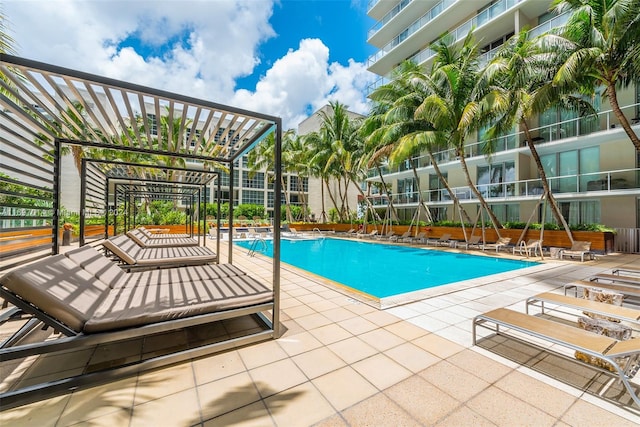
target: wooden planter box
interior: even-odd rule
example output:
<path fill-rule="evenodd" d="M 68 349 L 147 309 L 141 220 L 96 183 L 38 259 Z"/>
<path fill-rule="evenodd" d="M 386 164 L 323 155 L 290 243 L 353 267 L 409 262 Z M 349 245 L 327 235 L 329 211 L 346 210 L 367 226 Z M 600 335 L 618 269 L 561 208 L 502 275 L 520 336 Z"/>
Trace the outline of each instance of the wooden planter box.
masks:
<path fill-rule="evenodd" d="M 609 232 L 571 231 L 574 240 L 591 242 L 592 250 L 604 253 L 612 252 L 614 245 L 614 234 Z M 544 230 L 543 239 L 543 247 L 571 248 L 571 241 L 564 230 Z M 451 239 L 465 241 L 462 227 L 420 226 L 418 232 L 425 231 L 429 238 L 438 238 L 445 234 L 451 234 Z M 330 231 L 343 232 L 359 226 L 348 224 L 325 224 L 293 223 L 289 225 L 299 231 L 311 231 L 316 228 L 322 231 Z M 502 237 L 510 237 L 513 244 L 519 241 L 523 229 L 504 229 L 500 231 Z M 496 231 L 492 228 L 485 228 L 485 242 L 494 242 L 498 239 Z M 540 239 L 540 230 L 534 230 L 528 229 L 522 240 Z M 393 231 L 400 235 L 409 229 L 409 225 L 392 226 Z M 370 232 L 376 228 L 382 233 L 382 224 L 373 225 L 368 223 L 366 232 Z M 483 230 L 477 227 L 473 235 L 481 235 Z M 470 236 L 472 228 L 466 228 L 467 235 Z"/>

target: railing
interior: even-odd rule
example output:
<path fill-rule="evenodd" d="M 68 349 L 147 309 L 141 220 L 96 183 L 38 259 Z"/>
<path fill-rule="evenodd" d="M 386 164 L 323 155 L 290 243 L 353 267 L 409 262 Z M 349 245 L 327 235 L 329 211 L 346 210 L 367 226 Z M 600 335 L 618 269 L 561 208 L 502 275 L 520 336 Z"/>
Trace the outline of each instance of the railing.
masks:
<path fill-rule="evenodd" d="M 529 37 L 532 38 L 539 36 L 550 31 L 551 29 L 563 26 L 567 21 L 572 12 L 566 12 L 553 18 L 531 29 L 529 33 Z"/>
<path fill-rule="evenodd" d="M 368 3 L 367 10 L 369 11 L 381 0 L 369 0 Z"/>
<path fill-rule="evenodd" d="M 620 123 L 611 109 L 588 117 L 580 117 L 530 129 L 531 136 L 536 145 L 589 134 L 600 131 L 604 131 L 619 127 Z M 469 158 L 484 155 L 483 149 L 488 142 L 493 142 L 494 148 L 493 154 L 515 149 L 526 146 L 526 139 L 523 132 L 518 132 L 491 140 L 471 143 L 465 145 L 465 157 Z M 423 155 L 404 162 L 393 169 L 386 166 L 381 167 L 383 174 L 396 173 L 410 170 L 414 164 L 417 169 L 433 166 L 428 155 Z M 434 153 L 435 160 L 439 164 L 457 160 L 456 150 L 452 148 Z M 635 117 L 637 109 L 640 103 L 620 107 L 632 125 L 640 125 L 640 117 Z M 376 168 L 368 170 L 368 177 L 373 177 L 378 175 Z"/>
<path fill-rule="evenodd" d="M 265 253 L 267 249 L 267 245 L 265 239 L 261 238 L 262 237 L 258 237 L 256 238 L 255 238 L 250 247 L 248 251 L 247 255 L 251 257 L 255 256 L 255 252 L 260 252 Z"/>
<path fill-rule="evenodd" d="M 453 4 L 456 0 L 443 0 L 419 19 L 402 31 L 390 42 L 379 51 L 368 59 L 367 63 L 367 67 L 371 66 L 389 53 L 392 49 L 429 22 L 436 16 Z M 467 36 L 470 30 L 484 25 L 498 16 L 510 9 L 523 0 L 500 0 L 456 28 L 450 32 L 456 42 Z M 427 48 L 410 58 L 419 64 L 436 54 L 432 49 Z"/>
<path fill-rule="evenodd" d="M 406 39 L 433 20 L 436 17 L 458 0 L 442 0 L 442 1 L 433 6 L 432 8 L 406 28 L 399 32 L 397 36 L 392 39 L 389 43 L 382 48 L 375 54 L 368 58 L 367 66 L 370 66 L 385 56 L 394 48 Z"/>
<path fill-rule="evenodd" d="M 549 186 L 554 194 L 600 192 L 613 193 L 623 190 L 640 189 L 640 168 L 636 168 L 569 175 L 547 178 Z M 540 179 L 522 180 L 498 183 L 476 184 L 476 187 L 483 197 L 488 200 L 529 197 L 539 198 L 543 193 L 543 186 Z M 431 202 L 445 202 L 451 200 L 449 193 L 446 189 L 431 189 L 422 191 L 424 201 Z M 419 202 L 418 191 L 390 194 L 394 204 L 414 204 Z M 451 190 L 460 201 L 476 199 L 476 196 L 468 186 L 452 187 Z M 386 206 L 389 200 L 387 195 L 378 195 L 368 198 L 374 206 Z"/>
<path fill-rule="evenodd" d="M 570 16 L 570 12 L 565 12 L 531 29 L 529 37 L 533 38 L 543 34 L 549 31 L 553 28 L 559 27 L 565 24 Z M 435 55 L 435 53 L 431 48 L 426 48 L 409 59 L 419 64 L 425 62 Z M 480 55 L 479 60 L 480 66 L 487 64 L 495 55 L 500 47 L 498 47 Z M 381 77 L 369 85 L 367 89 L 367 95 L 369 95 L 372 91 L 385 84 L 389 83 L 390 79 L 387 77 Z M 373 62 L 368 62 L 368 65 L 371 65 L 385 55 L 382 55 Z M 466 23 L 461 26 L 466 26 Z"/>
<path fill-rule="evenodd" d="M 402 0 L 394 7 L 379 21 L 374 24 L 368 33 L 368 38 L 372 37 L 379 30 L 394 17 L 408 5 L 414 0 Z"/>

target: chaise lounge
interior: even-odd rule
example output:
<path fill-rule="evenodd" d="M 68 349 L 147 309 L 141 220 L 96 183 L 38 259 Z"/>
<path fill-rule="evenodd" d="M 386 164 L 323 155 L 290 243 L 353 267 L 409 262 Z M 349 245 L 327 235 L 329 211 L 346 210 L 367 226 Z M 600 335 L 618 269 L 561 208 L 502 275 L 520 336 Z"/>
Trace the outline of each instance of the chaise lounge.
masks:
<path fill-rule="evenodd" d="M 591 242 L 585 241 L 574 241 L 570 249 L 563 249 L 559 251 L 560 259 L 562 259 L 566 256 L 573 258 L 574 257 L 580 257 L 582 263 L 587 255 L 592 259 L 594 254 L 591 251 Z"/>
<path fill-rule="evenodd" d="M 69 350 L 122 341 L 210 323 L 215 321 L 250 315 L 258 316 L 264 327 L 227 341 L 209 342 L 160 356 L 152 354 L 146 359 L 129 364 L 55 380 L 17 390 L 4 391 L 0 396 L 3 410 L 36 400 L 50 393 L 54 395 L 85 386 L 134 374 L 142 370 L 174 363 L 216 351 L 274 337 L 273 323 L 263 314 L 271 311 L 273 316 L 275 295 L 272 289 L 232 265 L 212 265 L 140 272 L 126 273 L 92 247 L 86 246 L 11 271 L 0 278 L 0 297 L 33 316 L 14 336 L 5 341 L 0 349 L 0 361 L 5 361 L 64 350 Z M 11 346 L 42 323 L 67 336 L 42 342 Z"/>
<path fill-rule="evenodd" d="M 621 341 L 565 324 L 503 308 L 499 308 L 484 314 L 476 316 L 473 320 L 473 345 L 477 345 L 477 327 L 482 326 L 498 334 L 507 335 L 515 339 L 537 347 L 544 351 L 568 357 L 557 351 L 556 346 L 561 347 L 603 360 L 608 363 L 612 371 L 589 364 L 585 365 L 617 377 L 624 385 L 636 405 L 640 406 L 640 399 L 629 381 L 634 376 L 638 369 L 638 361 L 640 354 L 640 339 L 632 339 Z M 541 340 L 554 344 L 554 346 L 544 346 L 533 342 Z M 519 337 L 518 333 L 534 338 L 531 340 Z M 491 329 L 487 324 L 491 324 L 495 326 Z M 620 358 L 625 362 L 620 364 Z"/>
<path fill-rule="evenodd" d="M 451 243 L 451 234 L 446 233 L 441 236 L 437 239 L 427 239 L 427 242 L 426 240 L 427 245 L 433 244 L 437 246 L 449 246 Z"/>
<path fill-rule="evenodd" d="M 212 263 L 217 261 L 217 255 L 213 251 L 206 247 L 197 246 L 193 247 L 146 248 L 140 246 L 127 235 L 121 235 L 107 239 L 101 243 L 107 251 L 115 256 L 129 269 L 145 267 L 172 267 L 179 266 L 198 265 Z"/>
<path fill-rule="evenodd" d="M 507 247 L 511 241 L 511 238 L 507 237 L 501 237 L 494 243 L 483 244 L 482 246 L 482 250 L 489 249 L 495 249 L 496 252 Z"/>
<path fill-rule="evenodd" d="M 143 248 L 158 248 L 181 247 L 192 247 L 198 245 L 198 240 L 190 237 L 167 237 L 161 238 L 155 237 L 150 237 L 138 228 L 133 230 L 127 231 L 126 235 L 128 236 Z"/>

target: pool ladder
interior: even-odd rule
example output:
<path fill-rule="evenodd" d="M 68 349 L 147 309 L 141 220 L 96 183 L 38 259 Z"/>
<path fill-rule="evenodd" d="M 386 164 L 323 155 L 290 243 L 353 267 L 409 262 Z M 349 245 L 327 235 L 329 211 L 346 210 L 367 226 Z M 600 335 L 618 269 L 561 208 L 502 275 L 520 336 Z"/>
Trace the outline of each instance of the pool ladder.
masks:
<path fill-rule="evenodd" d="M 255 252 L 260 252 L 264 253 L 265 252 L 267 248 L 266 242 L 262 237 L 258 237 L 256 238 L 255 238 L 251 245 L 247 254 L 252 257 L 255 256 Z"/>
<path fill-rule="evenodd" d="M 324 239 L 324 235 L 322 233 L 319 229 L 320 228 L 314 228 L 312 231 L 312 235 L 315 236 L 317 232 L 317 234 L 321 237 L 319 238 Z"/>

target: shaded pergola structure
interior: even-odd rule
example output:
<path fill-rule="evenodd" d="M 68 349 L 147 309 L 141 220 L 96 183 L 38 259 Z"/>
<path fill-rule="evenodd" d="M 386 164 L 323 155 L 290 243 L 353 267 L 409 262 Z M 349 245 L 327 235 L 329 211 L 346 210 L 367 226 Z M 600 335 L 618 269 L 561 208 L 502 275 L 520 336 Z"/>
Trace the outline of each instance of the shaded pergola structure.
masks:
<path fill-rule="evenodd" d="M 104 238 L 108 238 L 110 218 L 119 203 L 130 203 L 140 196 L 155 199 L 188 200 L 189 216 L 201 222 L 202 244 L 206 243 L 203 202 L 208 184 L 217 179 L 217 197 L 221 194 L 220 174 L 228 174 L 229 216 L 233 217 L 234 193 L 234 165 L 259 142 L 272 134 L 275 141 L 273 171 L 266 171 L 274 175 L 273 261 L 272 284 L 273 288 L 272 337 L 279 337 L 281 174 L 282 122 L 280 118 L 199 99 L 0 53 L 0 219 L 12 225 L 0 231 L 10 239 L 24 239 L 25 248 L 15 252 L 0 251 L 1 270 L 58 253 L 60 248 L 61 211 L 62 161 L 63 155 L 73 155 L 80 173 L 80 245 L 85 245 L 84 230 L 86 216 L 104 216 Z M 44 234 L 46 244 L 34 244 L 33 229 Z M 229 232 L 228 263 L 233 263 L 233 233 Z M 218 213 L 218 254 L 220 247 L 220 217 Z"/>

